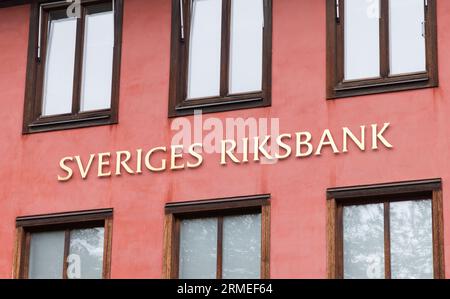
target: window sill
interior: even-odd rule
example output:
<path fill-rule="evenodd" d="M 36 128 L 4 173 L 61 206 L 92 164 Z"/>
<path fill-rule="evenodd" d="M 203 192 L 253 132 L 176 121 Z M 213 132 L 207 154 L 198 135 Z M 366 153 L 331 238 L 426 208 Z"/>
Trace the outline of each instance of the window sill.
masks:
<path fill-rule="evenodd" d="M 81 117 L 70 116 L 62 117 L 41 118 L 24 126 L 23 130 L 23 134 L 30 134 L 46 132 L 55 131 L 66 130 L 99 126 L 109 125 L 113 125 L 118 123 L 117 119 L 115 119 L 109 114 L 101 114 L 92 114 Z"/>
<path fill-rule="evenodd" d="M 267 107 L 271 106 L 270 97 L 265 97 L 260 93 L 256 93 L 249 95 L 242 95 L 230 96 L 217 99 L 202 99 L 185 101 L 169 111 L 169 118 L 184 116 L 194 115 L 196 111 L 200 110 L 203 114 L 223 112 L 235 110 L 258 108 Z"/>
<path fill-rule="evenodd" d="M 438 82 L 431 79 L 428 75 L 424 76 L 410 76 L 403 78 L 397 78 L 393 80 L 373 80 L 362 83 L 356 82 L 349 82 L 341 83 L 328 92 L 327 99 L 330 100 L 350 97 L 376 94 L 420 89 L 438 87 Z"/>

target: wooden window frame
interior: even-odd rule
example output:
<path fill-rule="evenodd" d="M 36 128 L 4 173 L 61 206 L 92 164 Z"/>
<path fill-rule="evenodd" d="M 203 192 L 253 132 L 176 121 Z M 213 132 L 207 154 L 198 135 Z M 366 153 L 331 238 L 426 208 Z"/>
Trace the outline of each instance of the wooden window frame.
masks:
<path fill-rule="evenodd" d="M 172 0 L 172 21 L 171 44 L 171 63 L 170 80 L 169 103 L 169 117 L 173 117 L 189 115 L 193 115 L 196 110 L 200 110 L 204 113 L 209 113 L 251 108 L 266 107 L 271 106 L 271 83 L 272 53 L 272 0 L 263 0 L 264 6 L 263 53 L 262 82 L 262 91 L 258 92 L 235 94 L 229 94 L 230 31 L 231 21 L 231 0 L 223 0 L 222 5 L 221 62 L 220 89 L 220 96 L 197 99 L 187 100 L 188 57 L 189 53 L 190 17 L 191 0 Z M 183 7 L 183 16 L 180 15 L 181 11 L 181 7 Z M 184 23 L 182 27 L 182 19 Z"/>
<path fill-rule="evenodd" d="M 380 30 L 380 78 L 344 81 L 344 31 L 345 11 L 344 13 L 345 0 L 326 0 L 327 36 L 327 98 L 331 99 L 406 90 L 425 88 L 438 87 L 437 42 L 437 31 L 436 0 L 427 0 L 429 5 L 425 7 L 426 37 L 426 71 L 401 75 L 389 75 L 390 71 L 389 54 L 389 0 L 380 0 L 381 9 Z"/>
<path fill-rule="evenodd" d="M 221 228 L 220 223 L 224 216 L 237 215 L 242 215 L 254 213 L 261 213 L 261 279 L 270 279 L 270 194 L 262 195 L 239 197 L 226 198 L 214 200 L 208 200 L 185 202 L 172 203 L 166 204 L 165 211 L 164 236 L 163 278 L 170 279 L 177 279 L 179 274 L 179 250 L 180 228 L 180 221 L 184 219 L 194 218 L 215 217 L 219 218 L 218 235 L 221 235 Z M 222 247 L 221 238 L 218 238 L 217 274 L 215 278 L 222 279 L 222 268 L 221 249 Z"/>
<path fill-rule="evenodd" d="M 35 232 L 65 231 L 64 259 L 63 264 L 63 279 L 67 279 L 67 257 L 69 253 L 70 239 L 70 230 L 83 228 L 104 227 L 103 269 L 102 278 L 109 279 L 111 274 L 111 257 L 112 239 L 113 209 L 103 209 L 99 210 L 95 210 L 32 216 L 21 217 L 17 217 L 16 222 L 16 232 L 15 251 L 13 265 L 13 278 L 18 279 L 27 279 L 29 272 L 29 261 L 31 234 Z"/>
<path fill-rule="evenodd" d="M 27 70 L 23 126 L 23 134 L 87 127 L 93 126 L 117 124 L 118 120 L 120 71 L 123 9 L 123 0 L 82 0 L 81 17 L 77 19 L 77 30 L 75 56 L 74 81 L 71 113 L 47 116 L 42 116 L 43 89 L 46 59 L 47 42 L 49 14 L 65 10 L 71 4 L 51 1 L 36 1 L 31 4 L 31 11 Z M 102 6 L 110 6 L 114 2 L 114 44 L 111 99 L 111 107 L 107 109 L 80 112 L 81 86 L 82 74 L 84 34 L 85 30 L 84 22 L 86 14 L 92 9 L 106 9 Z M 42 16 L 40 12 L 42 3 L 47 5 L 42 8 Z M 40 59 L 38 54 L 40 51 Z"/>
<path fill-rule="evenodd" d="M 385 219 L 385 278 L 391 278 L 390 250 L 389 217 L 389 203 L 391 202 L 420 200 L 425 198 L 432 201 L 433 258 L 434 279 L 445 279 L 443 210 L 442 187 L 441 179 L 431 179 L 429 180 L 424 180 L 385 184 L 358 186 L 354 187 L 334 188 L 328 189 L 327 194 L 327 206 L 328 264 L 328 277 L 332 279 L 340 279 L 344 278 L 343 253 L 343 206 L 352 205 L 359 205 L 377 203 L 384 203 Z"/>

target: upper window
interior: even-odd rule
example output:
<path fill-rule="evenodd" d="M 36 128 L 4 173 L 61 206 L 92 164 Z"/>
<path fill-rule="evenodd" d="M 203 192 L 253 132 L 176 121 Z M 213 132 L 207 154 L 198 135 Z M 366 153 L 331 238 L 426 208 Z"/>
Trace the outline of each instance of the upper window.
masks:
<path fill-rule="evenodd" d="M 372 279 L 391 278 L 404 279 L 408 278 L 423 279 L 440 278 L 444 276 L 443 251 L 442 198 L 440 179 L 424 181 L 349 188 L 340 188 L 329 190 L 329 224 L 335 229 L 330 231 L 329 241 L 330 251 L 329 267 L 336 267 L 331 269 L 330 276 L 340 278 Z"/>
<path fill-rule="evenodd" d="M 327 58 L 327 92 L 328 98 L 334 98 L 418 88 L 433 87 L 438 85 L 437 62 L 436 19 L 436 0 L 374 0 L 370 1 L 354 0 L 327 0 L 327 49 L 328 53 Z"/>
<path fill-rule="evenodd" d="M 96 210 L 91 211 L 24 217 L 17 218 L 17 248 L 14 274 L 14 278 L 47 279 L 90 279 L 109 278 L 110 268 L 110 255 L 112 228 L 112 210 Z"/>
<path fill-rule="evenodd" d="M 211 112 L 245 108 L 270 106 L 271 66 L 271 0 L 172 0 L 172 42 L 171 73 L 169 111 L 170 116 L 193 114 L 195 109 L 200 109 L 204 112 Z"/>
<path fill-rule="evenodd" d="M 239 198 L 183 203 L 174 203 L 166 205 L 165 247 L 166 253 L 164 276 L 168 278 L 195 279 L 251 279 L 268 278 L 269 274 L 269 207 L 268 196 L 255 196 L 253 197 Z"/>
<path fill-rule="evenodd" d="M 81 1 L 80 8 L 72 8 L 69 3 L 49 3 L 33 4 L 32 9 L 26 100 L 23 132 L 27 133 L 96 125 L 112 124 L 117 122 L 118 106 L 118 88 L 120 57 L 121 13 L 122 1 L 113 1 L 95 0 L 91 1 Z"/>

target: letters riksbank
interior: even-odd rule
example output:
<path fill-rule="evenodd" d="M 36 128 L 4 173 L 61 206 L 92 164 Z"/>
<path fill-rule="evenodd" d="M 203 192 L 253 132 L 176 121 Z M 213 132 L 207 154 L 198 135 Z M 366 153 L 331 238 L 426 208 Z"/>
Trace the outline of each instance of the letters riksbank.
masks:
<path fill-rule="evenodd" d="M 332 154 L 336 155 L 349 152 L 350 144 L 354 144 L 351 148 L 361 152 L 376 151 L 381 147 L 392 150 L 393 146 L 384 135 L 390 127 L 390 123 L 385 123 L 381 125 L 376 124 L 360 126 L 357 131 L 344 127 L 339 130 L 333 131 L 326 129 L 317 137 L 308 131 L 280 134 L 276 136 L 267 135 L 250 138 L 242 138 L 238 140 L 228 139 L 220 140 L 220 150 L 217 154 L 220 165 L 237 164 L 241 165 L 254 162 L 258 163 L 267 162 L 274 163 L 291 158 L 302 159 L 322 155 L 325 149 L 329 148 Z M 58 181 L 65 182 L 77 176 L 84 180 L 93 172 L 99 178 L 125 175 L 140 175 L 146 172 L 154 173 L 168 171 L 199 168 L 204 162 L 203 143 L 194 143 L 187 147 L 182 145 L 159 146 L 147 150 L 141 149 L 91 154 L 87 157 L 75 156 L 68 156 L 61 159 L 59 165 L 62 171 L 57 176 Z"/>

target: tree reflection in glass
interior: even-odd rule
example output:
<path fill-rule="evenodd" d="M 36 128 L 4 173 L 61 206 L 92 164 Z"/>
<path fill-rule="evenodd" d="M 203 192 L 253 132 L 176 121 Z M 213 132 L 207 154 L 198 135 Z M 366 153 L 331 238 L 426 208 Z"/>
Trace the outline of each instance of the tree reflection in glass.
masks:
<path fill-rule="evenodd" d="M 385 274 L 384 261 L 384 211 L 383 204 L 369 204 L 371 205 L 346 206 L 343 208 L 344 258 L 344 278 L 360 278 L 377 279 L 384 278 Z"/>
<path fill-rule="evenodd" d="M 385 246 L 390 255 L 390 268 L 391 278 L 413 279 L 433 278 L 433 239 L 432 206 L 431 200 L 418 200 L 414 201 L 397 201 L 389 202 L 385 208 L 389 207 L 389 218 L 384 219 L 384 203 L 343 207 L 343 230 L 344 278 L 385 278 Z M 384 229 L 385 221 L 389 221 L 390 243 L 385 243 L 385 233 Z"/>
<path fill-rule="evenodd" d="M 247 215 L 224 217 L 223 228 L 223 271 L 222 275 L 224 279 L 256 279 L 260 278 L 261 258 L 261 214 Z"/>
<path fill-rule="evenodd" d="M 68 264 L 67 274 L 68 278 L 97 279 L 102 278 L 103 266 L 104 235 L 104 227 L 96 227 L 98 228 L 82 229 L 78 229 L 70 231 L 70 249 L 68 259 Z"/>
<path fill-rule="evenodd" d="M 395 202 L 390 204 L 391 261 L 392 278 L 402 278 L 429 279 L 433 278 L 433 257 L 432 224 L 432 205 L 431 200 L 423 200 L 419 201 Z"/>
<path fill-rule="evenodd" d="M 207 218 L 203 219 L 194 219 L 182 220 L 180 227 L 180 245 L 179 268 L 179 278 L 184 279 L 212 279 L 216 278 L 217 252 L 217 218 Z"/>

